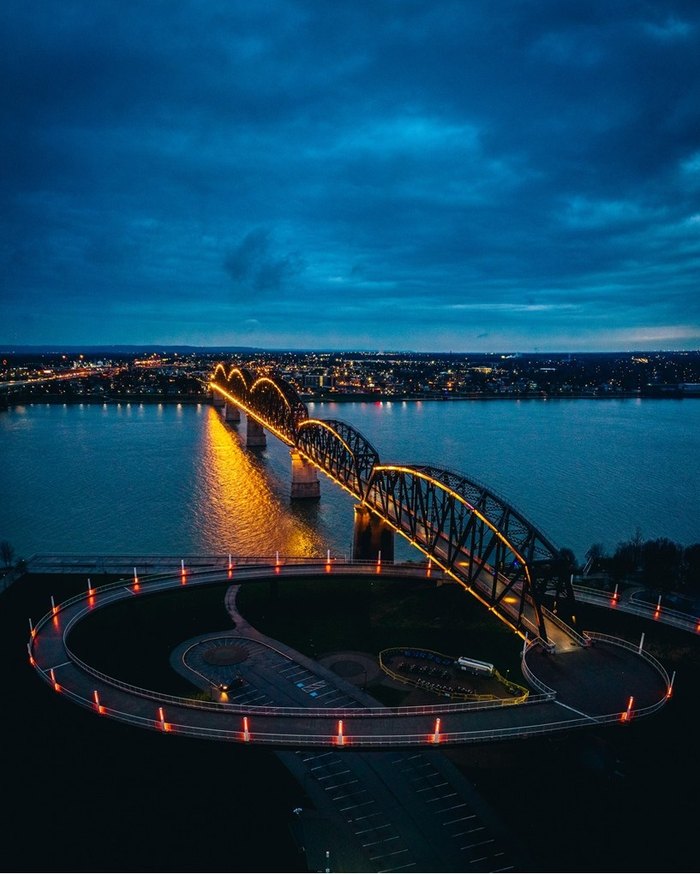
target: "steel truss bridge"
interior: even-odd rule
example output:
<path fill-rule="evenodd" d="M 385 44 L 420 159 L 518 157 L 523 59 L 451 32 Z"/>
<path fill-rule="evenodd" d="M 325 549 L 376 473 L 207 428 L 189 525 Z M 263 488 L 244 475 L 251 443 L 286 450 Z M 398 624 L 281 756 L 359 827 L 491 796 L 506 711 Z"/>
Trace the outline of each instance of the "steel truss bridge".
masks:
<path fill-rule="evenodd" d="M 590 641 L 576 630 L 572 556 L 558 548 L 513 505 L 481 484 L 465 476 L 430 465 L 383 463 L 376 449 L 358 430 L 341 420 L 312 418 L 293 386 L 275 372 L 255 372 L 242 366 L 217 363 L 208 385 L 213 395 L 235 406 L 352 495 L 372 516 L 409 540 L 420 551 L 522 637 L 533 639 L 550 649 L 561 646 L 585 646 Z"/>

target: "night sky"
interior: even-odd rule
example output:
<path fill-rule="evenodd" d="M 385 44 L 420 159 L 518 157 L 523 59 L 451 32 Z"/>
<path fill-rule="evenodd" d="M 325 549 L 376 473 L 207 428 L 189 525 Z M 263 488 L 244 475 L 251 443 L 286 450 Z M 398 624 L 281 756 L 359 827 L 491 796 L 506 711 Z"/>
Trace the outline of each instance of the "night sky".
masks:
<path fill-rule="evenodd" d="M 700 3 L 668 2 L 441 0 L 151 0 L 5 0 L 0 13 L 0 67 L 2 114 L 0 344 L 152 344 L 233 345 L 302 349 L 454 351 L 700 349 Z"/>

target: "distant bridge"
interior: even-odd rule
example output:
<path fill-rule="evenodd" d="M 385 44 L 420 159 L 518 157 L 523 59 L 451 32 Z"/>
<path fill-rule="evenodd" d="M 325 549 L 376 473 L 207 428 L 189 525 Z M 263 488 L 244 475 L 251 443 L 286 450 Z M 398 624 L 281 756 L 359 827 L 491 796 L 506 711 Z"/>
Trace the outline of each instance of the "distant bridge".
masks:
<path fill-rule="evenodd" d="M 572 561 L 515 507 L 480 483 L 455 473 L 429 465 L 383 464 L 375 447 L 353 426 L 335 419 L 324 420 L 313 418 L 293 387 L 275 372 L 259 372 L 221 362 L 217 364 L 208 384 L 214 404 L 224 407 L 226 420 L 240 422 L 240 410 L 247 415 L 247 446 L 265 446 L 265 429 L 290 447 L 292 459 L 292 498 L 318 498 L 319 486 L 316 471 L 320 470 L 356 498 L 353 559 L 393 560 L 393 531 L 398 532 L 521 636 L 539 640 L 546 649 L 586 646 L 589 641 L 576 630 Z M 557 612 L 549 611 L 545 602 L 550 603 Z"/>

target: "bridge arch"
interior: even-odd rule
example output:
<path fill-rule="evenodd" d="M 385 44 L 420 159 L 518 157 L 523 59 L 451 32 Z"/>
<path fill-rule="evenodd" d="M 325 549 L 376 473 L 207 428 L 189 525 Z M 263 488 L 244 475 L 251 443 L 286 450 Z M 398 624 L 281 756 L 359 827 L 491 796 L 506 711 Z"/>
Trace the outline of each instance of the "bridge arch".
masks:
<path fill-rule="evenodd" d="M 482 484 L 463 475 L 429 465 L 389 465 L 380 463 L 378 452 L 360 432 L 343 421 L 312 419 L 293 386 L 276 374 L 252 374 L 239 367 L 231 368 L 224 386 L 219 383 L 227 369 L 217 365 L 211 380 L 212 387 L 240 402 L 247 412 L 351 493 L 369 511 L 411 541 L 520 634 L 531 633 L 548 642 L 545 618 L 581 642 L 576 626 L 571 557 L 560 550 L 515 507 Z M 546 608 L 547 596 L 551 597 L 557 617 Z"/>
<path fill-rule="evenodd" d="M 254 375 L 246 369 L 235 366 L 233 366 L 225 377 L 229 388 L 229 392 L 235 397 L 239 397 L 243 402 L 247 403 L 251 385 L 254 381 Z"/>
<path fill-rule="evenodd" d="M 309 418 L 299 424 L 297 435 L 297 448 L 360 500 L 363 499 L 374 468 L 379 461 L 379 456 L 376 450 L 362 434 L 350 425 L 339 420 L 322 420 Z"/>
<path fill-rule="evenodd" d="M 469 590 L 484 600 L 503 619 L 518 629 L 523 629 L 527 612 L 534 613 L 534 623 L 540 636 L 547 641 L 546 627 L 541 603 L 548 586 L 560 571 L 561 552 L 515 508 L 481 484 L 462 475 L 428 465 L 415 466 L 379 463 L 374 468 L 365 497 L 365 503 L 414 543 Z M 561 595 L 561 581 L 557 578 Z"/>
<path fill-rule="evenodd" d="M 307 409 L 292 386 L 274 375 L 262 375 L 257 378 L 250 387 L 248 395 L 250 408 L 256 416 L 260 418 L 262 424 L 269 423 L 275 431 L 282 434 L 291 444 L 296 445 L 297 426 L 308 417 Z"/>

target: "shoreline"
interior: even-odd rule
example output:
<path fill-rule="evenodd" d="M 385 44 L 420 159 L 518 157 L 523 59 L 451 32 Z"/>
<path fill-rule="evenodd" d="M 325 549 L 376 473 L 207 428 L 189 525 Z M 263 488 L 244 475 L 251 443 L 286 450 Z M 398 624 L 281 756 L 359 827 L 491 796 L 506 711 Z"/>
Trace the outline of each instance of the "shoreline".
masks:
<path fill-rule="evenodd" d="M 575 393 L 565 395 L 536 393 L 516 394 L 478 394 L 457 396 L 418 395 L 414 394 L 396 395 L 359 393 L 355 394 L 317 395 L 299 394 L 300 399 L 304 404 L 329 403 L 412 403 L 435 402 L 445 403 L 507 401 L 565 401 L 588 400 L 602 401 L 619 400 L 642 400 L 646 401 L 669 400 L 700 400 L 700 393 L 682 393 L 646 394 L 638 392 L 618 392 L 601 394 Z M 92 405 L 103 404 L 116 405 L 133 403 L 142 404 L 193 405 L 211 403 L 207 395 L 158 396 L 137 394 L 120 396 L 69 396 L 57 395 L 35 396 L 0 400 L 0 412 L 14 407 L 40 404 L 65 405 L 88 404 Z"/>

